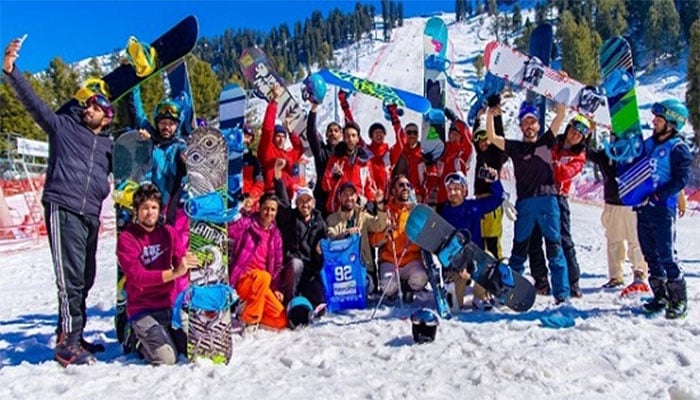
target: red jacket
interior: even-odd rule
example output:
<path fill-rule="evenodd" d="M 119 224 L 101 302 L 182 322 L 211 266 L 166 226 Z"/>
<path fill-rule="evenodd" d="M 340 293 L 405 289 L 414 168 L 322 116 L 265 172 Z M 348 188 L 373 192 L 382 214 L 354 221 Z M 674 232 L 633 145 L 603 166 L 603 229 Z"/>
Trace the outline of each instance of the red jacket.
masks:
<path fill-rule="evenodd" d="M 302 141 L 299 135 L 291 132 L 289 138 L 292 145 L 292 149 L 288 150 L 277 148 L 273 143 L 275 120 L 277 113 L 277 101 L 272 101 L 268 104 L 261 131 L 261 135 L 257 151 L 257 156 L 262 166 L 265 184 L 264 188 L 266 192 L 274 192 L 274 169 L 275 159 L 282 158 L 287 161 L 283 173 L 283 180 L 288 188 L 293 192 L 294 188 L 294 182 L 292 178 L 292 166 L 299 161 L 304 152 Z"/>
<path fill-rule="evenodd" d="M 329 193 L 326 209 L 327 213 L 332 213 L 338 210 L 337 197 L 337 189 L 346 182 L 352 182 L 357 189 L 359 195 L 363 195 L 369 201 L 374 201 L 374 192 L 377 188 L 372 175 L 372 163 L 367 152 L 363 148 L 358 146 L 354 157 L 350 158 L 347 153 L 347 146 L 343 141 L 335 147 L 335 152 L 329 160 L 322 181 L 322 189 Z M 342 176 L 338 177 L 333 177 L 333 168 L 336 164 L 340 165 L 343 172 Z"/>
<path fill-rule="evenodd" d="M 586 154 L 585 150 L 577 145 L 570 149 L 564 149 L 563 142 L 563 135 L 560 135 L 552 149 L 552 162 L 554 173 L 554 179 L 560 195 L 564 196 L 568 196 L 573 179 L 580 174 L 584 166 L 586 159 Z"/>
<path fill-rule="evenodd" d="M 439 175 L 439 181 L 437 184 L 437 203 L 441 204 L 447 201 L 447 194 L 444 182 L 445 177 L 449 174 L 460 170 L 466 174 L 468 170 L 473 152 L 473 145 L 471 139 L 471 133 L 465 122 L 461 120 L 455 120 L 454 123 L 461 135 L 461 141 L 456 143 L 451 142 L 445 143 L 445 152 L 440 160 L 437 164 L 436 171 Z M 435 188 L 430 187 L 426 187 L 426 192 L 429 193 Z M 426 185 L 432 179 L 426 178 Z"/>
<path fill-rule="evenodd" d="M 392 112 L 392 125 L 396 134 L 396 143 L 390 148 L 390 162 L 393 168 L 397 163 L 402 154 L 408 163 L 408 180 L 413 186 L 418 200 L 421 202 L 425 195 L 424 179 L 426 166 L 423 160 L 422 152 L 420 144 L 411 149 L 406 146 L 406 135 L 400 121 L 397 113 Z"/>
<path fill-rule="evenodd" d="M 372 154 L 371 160 L 372 170 L 372 175 L 375 181 L 377 188 L 382 190 L 387 193 L 387 187 L 389 183 L 389 171 L 391 164 L 389 154 L 389 145 L 385 143 L 378 144 L 371 142 L 369 146 L 369 149 Z"/>

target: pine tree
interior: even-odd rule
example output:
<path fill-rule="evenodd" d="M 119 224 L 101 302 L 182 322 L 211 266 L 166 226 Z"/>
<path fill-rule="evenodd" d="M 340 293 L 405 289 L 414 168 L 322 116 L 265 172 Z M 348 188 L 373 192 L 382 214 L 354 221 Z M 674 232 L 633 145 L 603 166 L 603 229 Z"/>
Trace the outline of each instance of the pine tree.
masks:
<path fill-rule="evenodd" d="M 50 81 L 55 103 L 51 105 L 55 108 L 64 103 L 74 96 L 79 87 L 78 83 L 79 79 L 78 73 L 75 71 L 58 56 L 50 61 L 49 67 L 47 71 L 47 80 Z"/>
<path fill-rule="evenodd" d="M 512 23 L 512 27 L 513 33 L 517 32 L 520 28 L 522 24 L 522 14 L 521 9 L 518 3 L 516 3 L 513 7 Z"/>
<path fill-rule="evenodd" d="M 599 79 L 599 71 L 597 63 L 597 53 L 602 41 L 598 33 L 591 29 L 585 20 L 580 23 L 576 22 L 573 14 L 568 11 L 564 11 L 560 18 L 560 23 L 557 35 L 561 39 L 562 59 L 562 69 L 567 72 L 569 76 L 585 84 L 593 85 L 597 83 Z"/>
<path fill-rule="evenodd" d="M 624 0 L 596 0 L 596 12 L 595 27 L 603 40 L 606 40 L 612 37 L 622 35 L 627 29 L 627 22 L 625 18 L 627 15 L 627 10 L 625 6 Z"/>
<path fill-rule="evenodd" d="M 532 32 L 535 28 L 534 24 L 530 23 L 528 18 L 524 27 L 522 34 L 514 40 L 514 47 L 518 50 L 524 53 L 528 53 L 528 48 L 529 38 Z"/>
<path fill-rule="evenodd" d="M 403 26 L 404 16 L 404 11 L 403 4 L 402 2 L 398 2 L 397 6 L 397 10 L 398 26 L 401 27 Z"/>
<path fill-rule="evenodd" d="M 493 16 L 497 15 L 497 1 L 495 0 L 487 0 L 487 12 L 489 16 Z"/>
<path fill-rule="evenodd" d="M 700 18 L 700 0 L 676 0 L 675 5 L 681 20 L 683 38 L 688 42 L 690 38 L 690 32 L 692 24 Z"/>
<path fill-rule="evenodd" d="M 218 100 L 222 87 L 210 65 L 194 56 L 191 55 L 186 58 L 190 78 L 193 100 L 197 114 L 208 119 L 218 114 Z"/>
<path fill-rule="evenodd" d="M 673 62 L 675 62 L 677 55 L 680 50 L 680 18 L 676 10 L 672 0 L 658 0 L 653 3 L 649 10 L 645 24 L 645 43 L 650 52 L 652 57 L 652 66 L 656 66 L 659 57 L 669 53 Z"/>
<path fill-rule="evenodd" d="M 686 94 L 686 102 L 689 112 L 689 120 L 695 133 L 695 143 L 700 144 L 700 20 L 696 20 L 692 25 L 690 31 L 689 52 L 687 76 L 688 84 Z M 695 166 L 700 166 L 696 162 Z"/>

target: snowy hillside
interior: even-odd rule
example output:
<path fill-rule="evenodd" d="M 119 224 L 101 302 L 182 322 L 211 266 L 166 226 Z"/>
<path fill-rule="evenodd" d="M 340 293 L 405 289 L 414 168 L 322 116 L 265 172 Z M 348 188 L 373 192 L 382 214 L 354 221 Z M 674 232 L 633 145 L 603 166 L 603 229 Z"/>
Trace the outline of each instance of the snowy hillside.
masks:
<path fill-rule="evenodd" d="M 115 235 L 107 234 L 100 239 L 97 281 L 88 300 L 87 339 L 106 343 L 108 352 L 99 355 L 95 366 L 62 368 L 52 360 L 56 319 L 56 294 L 49 250 L 44 241 L 29 249 L 4 253 L 0 291 L 0 399 L 66 398 L 131 399 L 149 397 L 156 399 L 206 399 L 234 398 L 257 399 L 442 399 L 459 397 L 541 399 L 700 399 L 700 240 L 697 235 L 698 214 L 678 219 L 678 253 L 686 272 L 690 304 L 689 317 L 676 321 L 639 315 L 640 298 L 621 299 L 617 292 L 598 289 L 607 281 L 606 244 L 600 219 L 601 207 L 576 202 L 572 203 L 572 230 L 582 271 L 581 285 L 585 296 L 561 307 L 554 306 L 551 297 L 538 297 L 533 309 L 520 315 L 503 308 L 489 313 L 463 311 L 450 320 L 442 320 L 435 343 L 413 346 L 409 316 L 417 307 L 432 307 L 431 293 L 421 293 L 415 303 L 403 308 L 383 306 L 370 322 L 371 308 L 326 316 L 314 325 L 303 330 L 278 332 L 260 331 L 234 338 L 234 357 L 229 366 L 215 366 L 205 362 L 153 368 L 133 356 L 122 356 L 113 327 L 115 288 Z M 363 48 L 355 71 L 354 55 L 337 55 L 351 61 L 347 71 L 418 93 L 422 88 L 420 41 L 425 18 L 411 18 L 395 31 L 392 43 L 377 42 Z M 476 77 L 472 61 L 489 39 L 486 26 L 481 27 L 477 21 L 456 25 L 453 14 L 444 14 L 449 27 L 453 77 L 467 85 Z M 652 77 L 640 76 L 642 116 L 653 101 L 669 96 L 684 97 L 683 66 L 673 70 L 657 70 Z M 384 118 L 379 100 L 359 94 L 350 99 L 353 112 L 362 128 Z M 574 328 L 556 330 L 543 327 L 538 318 L 556 313 L 576 319 Z M 450 91 L 447 104 L 464 113 L 472 93 Z M 318 123 L 320 128 L 336 118 L 331 90 Z M 504 250 L 508 255 L 512 241 L 512 223 L 505 219 Z M 519 102 L 515 99 L 506 104 L 506 115 L 512 117 Z M 407 112 L 402 122 L 420 122 L 420 115 Z M 625 281 L 631 281 L 631 269 L 625 269 Z M 513 123 L 509 135 L 518 136 Z"/>

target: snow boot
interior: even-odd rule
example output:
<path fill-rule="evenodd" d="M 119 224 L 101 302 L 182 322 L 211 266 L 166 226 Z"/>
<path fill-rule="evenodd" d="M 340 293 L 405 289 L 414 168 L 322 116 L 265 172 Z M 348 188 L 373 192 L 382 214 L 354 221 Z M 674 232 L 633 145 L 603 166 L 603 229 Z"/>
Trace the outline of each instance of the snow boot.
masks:
<path fill-rule="evenodd" d="M 665 317 L 668 319 L 676 319 L 685 317 L 687 314 L 687 289 L 685 280 L 683 278 L 676 280 L 669 280 L 667 283 L 667 289 L 669 297 L 669 304 L 666 310 Z"/>
<path fill-rule="evenodd" d="M 645 281 L 646 279 L 644 274 L 640 271 L 634 271 L 634 280 L 631 284 L 626 287 L 621 291 L 620 296 L 623 297 L 636 293 L 649 293 L 651 288 L 647 285 Z"/>
<path fill-rule="evenodd" d="M 652 276 L 653 277 L 649 277 L 649 284 L 654 295 L 654 297 L 642 305 L 646 313 L 656 313 L 661 311 L 665 309 L 669 301 L 668 293 L 666 286 L 666 279 Z"/>
<path fill-rule="evenodd" d="M 65 367 L 70 364 L 85 365 L 89 365 L 95 363 L 96 360 L 92 353 L 83 348 L 80 343 L 81 339 L 81 332 L 72 332 L 70 333 L 62 334 L 59 336 L 57 344 L 54 351 L 54 359 Z"/>

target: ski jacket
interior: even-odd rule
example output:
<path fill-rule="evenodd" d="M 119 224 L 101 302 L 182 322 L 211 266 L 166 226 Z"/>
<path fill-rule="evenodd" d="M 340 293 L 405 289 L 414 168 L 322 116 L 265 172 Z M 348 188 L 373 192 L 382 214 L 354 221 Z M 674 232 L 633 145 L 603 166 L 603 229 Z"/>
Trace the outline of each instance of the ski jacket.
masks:
<path fill-rule="evenodd" d="M 372 141 L 368 147 L 370 152 L 372 155 L 370 159 L 372 168 L 372 175 L 375 181 L 377 188 L 382 190 L 387 194 L 389 181 L 389 171 L 391 164 L 389 154 L 389 145 L 386 143 L 377 144 Z"/>
<path fill-rule="evenodd" d="M 314 158 L 314 163 L 316 170 L 318 182 L 314 186 L 314 197 L 317 202 L 317 207 L 325 209 L 328 199 L 328 193 L 323 189 L 322 184 L 318 181 L 322 181 L 329 160 L 334 153 L 335 147 L 323 142 L 317 130 L 317 113 L 314 111 L 310 111 L 307 120 L 307 137 L 310 148 Z"/>
<path fill-rule="evenodd" d="M 328 237 L 334 240 L 344 238 L 348 236 L 347 229 L 357 227 L 360 229 L 360 240 L 361 256 L 363 263 L 368 269 L 372 270 L 375 265 L 374 258 L 369 239 L 369 232 L 381 232 L 385 231 L 388 225 L 388 219 L 386 211 L 378 210 L 377 215 L 373 215 L 364 210 L 358 205 L 351 211 L 344 211 L 340 210 L 328 216 L 327 220 L 328 226 Z"/>
<path fill-rule="evenodd" d="M 481 230 L 481 221 L 484 215 L 497 209 L 503 203 L 503 187 L 500 180 L 492 183 L 491 186 L 492 195 L 473 199 L 465 199 L 459 206 L 452 206 L 449 202 L 445 202 L 441 212 L 441 216 L 458 230 L 468 230 L 471 236 L 471 240 L 480 248 L 484 248 L 484 245 Z"/>
<path fill-rule="evenodd" d="M 347 182 L 351 182 L 356 187 L 359 194 L 364 196 L 367 201 L 374 201 L 374 192 L 377 188 L 372 175 L 372 164 L 366 151 L 362 147 L 357 146 L 353 155 L 349 155 L 347 146 L 343 141 L 336 146 L 334 155 L 330 158 L 322 180 L 323 189 L 328 193 L 328 198 L 326 206 L 326 210 L 330 213 L 334 212 L 338 209 L 337 198 L 337 189 Z M 343 172 L 341 176 L 333 176 L 333 166 L 338 164 Z"/>
<path fill-rule="evenodd" d="M 690 177 L 692 158 L 688 147 L 678 135 L 674 135 L 661 142 L 660 142 L 653 136 L 646 139 L 644 143 L 644 152 L 650 159 L 655 161 L 652 171 L 652 178 L 655 190 L 650 199 L 657 205 L 661 205 L 675 210 L 677 205 L 679 192 L 687 185 Z"/>
<path fill-rule="evenodd" d="M 49 156 L 42 201 L 52 203 L 78 214 L 96 219 L 100 217 L 102 202 L 111 191 L 108 178 L 111 171 L 112 141 L 109 130 L 96 135 L 84 125 L 80 113 L 60 114 L 54 113 L 50 108 L 36 93 L 16 66 L 11 74 L 5 73 L 6 82 L 15 90 L 18 99 L 34 120 L 49 137 Z"/>
<path fill-rule="evenodd" d="M 409 148 L 405 145 L 407 141 L 405 131 L 401 125 L 397 112 L 392 112 L 391 117 L 392 121 L 392 125 L 396 134 L 396 143 L 390 148 L 390 164 L 395 167 L 399 159 L 403 154 L 408 164 L 407 178 L 413 186 L 418 199 L 422 200 L 425 195 L 424 179 L 426 167 L 423 159 L 421 147 L 419 142 L 414 148 Z"/>
<path fill-rule="evenodd" d="M 524 142 L 505 139 L 505 151 L 513 162 L 516 181 L 516 188 L 518 201 L 533 197 L 547 195 L 554 195 L 558 194 L 554 181 L 554 177 L 552 163 L 552 153 L 551 149 L 555 142 L 554 134 L 548 129 L 546 133 L 539 138 L 535 143 Z"/>
<path fill-rule="evenodd" d="M 280 288 L 280 283 L 278 280 L 283 264 L 283 247 L 281 234 L 277 226 L 274 224 L 269 228 L 270 232 L 268 243 L 262 243 L 261 234 L 263 228 L 260 221 L 260 216 L 257 212 L 249 216 L 244 216 L 234 222 L 229 224 L 228 229 L 228 234 L 230 246 L 230 255 L 229 264 L 230 278 L 229 282 L 231 286 L 235 288 L 239 278 L 253 268 L 250 263 L 256 250 L 262 246 L 267 246 L 267 264 L 265 269 L 272 277 L 273 282 L 272 288 Z"/>
<path fill-rule="evenodd" d="M 585 164 L 586 158 L 586 152 L 584 146 L 574 146 L 569 149 L 564 149 L 564 144 L 565 134 L 557 136 L 557 140 L 552 149 L 552 163 L 554 174 L 554 179 L 558 189 L 558 195 L 568 197 L 573 179 L 581 173 Z"/>
<path fill-rule="evenodd" d="M 379 231 L 375 228 L 368 231 L 374 232 L 370 241 L 376 245 L 380 245 L 379 262 L 388 262 L 394 264 L 397 260 L 401 268 L 411 261 L 418 260 L 422 262 L 422 258 L 420 248 L 415 244 L 409 240 L 405 232 L 405 226 L 413 204 L 402 205 L 392 199 L 387 205 L 387 211 L 388 218 L 394 229 L 389 231 L 383 230 Z M 395 251 L 396 261 L 394 257 L 394 249 Z"/>
<path fill-rule="evenodd" d="M 304 152 L 303 145 L 300 136 L 293 132 L 289 132 L 289 139 L 293 148 L 288 150 L 277 148 L 273 142 L 275 124 L 275 120 L 277 113 L 277 101 L 271 101 L 268 105 L 265 114 L 261 131 L 261 135 L 257 150 L 257 155 L 263 170 L 265 186 L 264 185 L 265 192 L 270 192 L 274 191 L 274 185 L 273 180 L 275 159 L 281 158 L 286 160 L 286 164 L 283 173 L 283 178 L 287 187 L 293 192 L 294 184 L 292 177 L 292 171 L 293 165 L 299 161 Z"/>
<path fill-rule="evenodd" d="M 460 134 L 460 141 L 455 143 L 449 142 L 445 144 L 445 151 L 441 160 L 437 162 L 437 171 L 439 178 L 435 183 L 437 191 L 437 200 L 438 204 L 444 203 L 447 199 L 447 192 L 444 183 L 445 177 L 449 174 L 458 171 L 467 172 L 470 166 L 471 159 L 473 152 L 473 145 L 471 139 L 471 133 L 468 127 L 464 121 L 458 119 L 453 122 Z M 427 194 L 434 188 L 426 187 Z M 426 182 L 430 181 L 426 176 Z"/>
<path fill-rule="evenodd" d="M 275 193 L 280 199 L 280 203 L 276 217 L 277 225 L 281 231 L 283 243 L 285 262 L 292 258 L 297 258 L 303 261 L 304 265 L 304 274 L 313 275 L 319 273 L 323 265 L 323 256 L 316 251 L 316 249 L 321 239 L 325 238 L 327 233 L 327 225 L 319 210 L 313 208 L 309 221 L 305 222 L 297 208 L 292 208 L 283 183 L 281 180 L 275 179 Z"/>
<path fill-rule="evenodd" d="M 117 245 L 117 259 L 126 279 L 125 284 L 128 299 L 126 311 L 129 319 L 134 319 L 144 312 L 171 308 L 175 287 L 175 281 L 163 282 L 162 271 L 170 269 L 180 263 L 186 251 L 185 245 L 178 239 L 173 227 L 166 225 L 158 225 L 154 231 L 148 232 L 137 224 L 128 224 L 124 230 L 120 233 Z"/>

